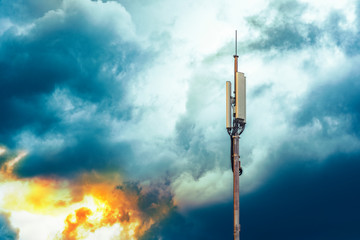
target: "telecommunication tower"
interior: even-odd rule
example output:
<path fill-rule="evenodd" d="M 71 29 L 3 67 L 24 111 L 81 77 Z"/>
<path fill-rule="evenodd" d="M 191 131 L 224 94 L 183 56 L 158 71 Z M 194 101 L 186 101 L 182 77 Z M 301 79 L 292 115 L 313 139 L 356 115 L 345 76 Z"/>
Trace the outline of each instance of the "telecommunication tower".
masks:
<path fill-rule="evenodd" d="M 235 31 L 235 46 L 234 65 L 234 96 L 232 96 L 231 91 L 231 82 L 229 81 L 226 82 L 226 128 L 231 140 L 231 163 L 233 174 L 233 199 L 234 221 L 234 240 L 238 240 L 240 239 L 239 198 L 239 177 L 242 173 L 242 169 L 240 160 L 239 149 L 239 139 L 245 128 L 246 120 L 246 78 L 243 72 L 238 72 L 237 38 L 237 31 Z"/>

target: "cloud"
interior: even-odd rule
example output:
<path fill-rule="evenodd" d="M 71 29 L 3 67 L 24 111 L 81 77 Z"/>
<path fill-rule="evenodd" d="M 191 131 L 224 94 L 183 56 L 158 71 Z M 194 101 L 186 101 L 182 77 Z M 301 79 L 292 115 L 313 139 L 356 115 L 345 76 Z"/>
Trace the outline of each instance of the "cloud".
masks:
<path fill-rule="evenodd" d="M 186 214 L 181 214 L 176 211 L 171 211 L 167 218 L 153 225 L 153 227 L 140 239 L 184 239 L 182 238 L 191 239 L 214 239 L 230 238 L 233 236 L 232 203 L 227 202 L 219 204 L 219 203 L 208 206 L 200 206 L 197 208 Z"/>
<path fill-rule="evenodd" d="M 279 185 L 266 185 L 283 165 L 290 167 L 283 170 L 291 176 L 294 165 L 325 164 L 338 153 L 348 158 L 359 149 L 357 84 L 358 72 L 359 5 L 351 1 L 333 4 L 305 1 L 254 1 L 243 7 L 228 1 L 215 1 L 210 5 L 205 1 L 194 3 L 190 1 L 181 2 L 157 1 L 150 3 L 140 3 L 132 1 L 51 1 L 47 3 L 38 0 L 31 3 L 20 1 L 2 1 L 0 27 L 0 70 L 2 74 L 0 85 L 0 143 L 13 150 L 26 149 L 30 153 L 15 169 L 20 177 L 46 176 L 68 178 L 87 172 L 105 173 L 109 171 L 118 172 L 126 178 L 144 182 L 167 178 L 175 201 L 181 209 L 208 206 L 202 213 L 204 223 L 198 228 L 195 221 L 189 221 L 193 210 L 186 216 L 180 215 L 178 209 L 172 209 L 170 217 L 158 224 L 148 234 L 149 238 L 176 239 L 180 230 L 172 225 L 176 224 L 188 230 L 189 237 L 205 238 L 210 234 L 200 233 L 196 229 L 210 229 L 214 238 L 219 236 L 213 228 L 214 221 L 205 221 L 213 210 L 220 216 L 228 216 L 211 208 L 217 203 L 231 199 L 231 174 L 229 156 L 229 138 L 224 127 L 225 81 L 233 79 L 233 29 L 237 27 L 239 34 L 239 70 L 246 73 L 248 83 L 248 124 L 239 144 L 244 175 L 240 178 L 244 195 L 261 193 L 264 185 L 274 189 Z M 146 197 L 143 210 L 151 212 L 151 205 L 161 200 L 155 197 L 162 191 L 155 191 Z M 228 208 L 226 204 L 215 207 Z"/>
<path fill-rule="evenodd" d="M 14 240 L 19 239 L 19 230 L 12 227 L 9 220 L 9 214 L 1 213 L 0 216 L 0 235 L 1 239 L 6 240 Z"/>
<path fill-rule="evenodd" d="M 353 1 L 348 1 L 343 4 L 337 4 L 329 6 L 325 3 L 317 2 L 322 6 L 317 6 L 317 3 L 306 1 L 272 1 L 267 8 L 261 12 L 251 16 L 246 17 L 247 22 L 252 29 L 251 33 L 257 37 L 250 41 L 247 40 L 243 42 L 247 49 L 251 51 L 257 50 L 258 51 L 270 50 L 283 51 L 302 49 L 311 46 L 316 46 L 323 44 L 333 43 L 344 49 L 347 54 L 352 55 L 357 53 L 358 45 L 356 40 L 359 36 L 359 29 L 355 27 L 358 20 L 358 5 Z"/>
<path fill-rule="evenodd" d="M 185 207 L 185 209 L 179 209 L 185 211 L 206 205 L 210 205 L 214 203 L 225 202 L 231 198 L 232 192 L 232 188 L 231 184 L 232 180 L 232 172 L 230 171 L 222 172 L 218 169 L 211 171 L 207 171 L 204 175 L 199 178 L 195 180 L 193 176 L 187 172 L 181 175 L 172 183 L 172 188 L 176 197 L 176 201 L 180 202 L 180 207 Z"/>
<path fill-rule="evenodd" d="M 340 238 L 351 239 L 358 237 L 357 229 L 359 210 L 357 206 L 360 196 L 354 189 L 359 183 L 357 176 L 360 166 L 358 160 L 360 152 L 332 154 L 322 162 L 314 161 L 300 157 L 295 154 L 290 155 L 284 152 L 282 156 L 283 164 L 272 170 L 272 175 L 254 192 L 240 195 L 240 210 L 241 238 L 254 239 L 260 239 L 265 237 L 271 239 L 336 239 Z M 206 206 L 200 206 L 184 215 L 169 215 L 168 219 L 164 220 L 151 231 L 156 236 L 164 236 L 164 239 L 176 239 L 180 236 L 185 236 L 189 239 L 217 239 L 225 237 L 231 238 L 233 233 L 233 202 L 229 199 L 228 201 Z M 240 180 L 240 189 L 244 184 Z"/>
<path fill-rule="evenodd" d="M 0 3 L 2 7 L 0 11 L 1 15 L 6 18 L 10 18 L 18 23 L 25 23 L 32 20 L 43 16 L 47 12 L 53 9 L 60 8 L 62 1 L 60 0 L 53 0 L 49 1 L 43 0 L 35 0 L 30 2 L 22 0 L 12 1 L 5 0 Z"/>
<path fill-rule="evenodd" d="M 319 35 L 321 35 L 319 28 L 314 24 L 304 22 L 300 20 L 307 8 L 305 4 L 294 1 L 274 1 L 268 6 L 270 7 L 261 13 L 247 18 L 247 21 L 251 28 L 260 32 L 260 37 L 250 42 L 247 46 L 249 50 L 257 50 L 276 49 L 282 51 L 282 50 L 299 49 L 309 45 L 315 44 Z"/>
<path fill-rule="evenodd" d="M 334 37 L 333 31 L 337 30 L 341 38 L 348 36 L 356 37 L 356 32 L 341 24 L 331 25 L 333 13 L 345 17 L 343 22 L 350 23 L 351 19 L 346 17 L 347 12 L 353 5 L 338 9 L 330 7 L 323 11 L 325 17 L 320 21 L 311 21 L 311 15 L 316 8 L 309 3 L 282 1 L 274 1 L 257 13 L 248 13 L 246 26 L 253 29 L 242 28 L 239 32 L 245 35 L 241 40 L 240 71 L 245 72 L 248 80 L 248 123 L 241 142 L 241 153 L 244 172 L 242 179 L 244 193 L 254 191 L 263 184 L 275 168 L 287 161 L 281 155 L 285 148 L 303 157 L 305 162 L 311 154 L 318 160 L 324 160 L 339 149 L 349 153 L 358 149 L 358 138 L 347 133 L 328 141 L 318 128 L 318 121 L 311 121 L 305 126 L 297 122 L 305 113 L 314 111 L 319 114 L 326 109 L 326 97 L 319 100 L 316 94 L 327 84 L 341 85 L 346 83 L 351 74 L 355 74 L 358 59 L 349 55 L 343 45 L 338 43 Z M 224 41 L 222 46 L 216 47 L 217 51 L 203 53 L 198 57 L 185 58 L 188 48 L 182 48 L 182 55 L 178 54 L 176 50 L 171 54 L 179 58 L 177 65 L 180 69 L 187 64 L 192 66 L 191 70 L 180 71 L 173 81 L 176 89 L 170 87 L 167 93 L 164 87 L 166 82 L 150 78 L 155 87 L 152 98 L 137 102 L 146 113 L 142 117 L 144 123 L 156 115 L 161 127 L 156 129 L 150 129 L 142 139 L 143 143 L 136 154 L 138 159 L 146 155 L 146 169 L 140 172 L 139 177 L 151 177 L 153 171 L 160 175 L 169 174 L 175 182 L 180 183 L 182 179 L 206 188 L 201 182 L 217 168 L 222 172 L 229 171 L 228 137 L 224 128 L 224 92 L 223 79 L 232 79 L 232 58 L 226 55 L 224 49 L 232 49 L 232 43 Z M 174 196 L 180 206 L 192 203 L 192 189 L 185 187 Z M 174 33 L 179 25 L 175 24 L 173 30 L 168 32 L 174 42 L 178 38 Z M 177 111 L 174 115 L 168 107 L 174 100 Z M 210 203 L 213 198 L 209 198 L 197 203 L 198 205 Z M 319 101 L 319 108 L 315 107 L 313 102 L 314 98 Z M 326 145 L 341 146 L 333 151 Z M 162 61 L 163 65 L 172 68 L 172 64 Z M 337 124 L 333 119 L 326 119 L 331 124 Z M 225 188 L 218 188 L 217 193 L 222 193 Z M 169 93 L 178 98 L 170 100 Z M 148 84 L 144 90 L 153 89 Z M 142 93 L 138 88 L 134 93 Z M 147 129 L 145 123 L 140 128 Z M 312 138 L 317 143 L 310 143 Z M 186 32 L 181 36 L 185 39 Z"/>
<path fill-rule="evenodd" d="M 303 161 L 301 158 L 295 159 L 296 156 L 282 155 L 291 162 L 278 167 L 274 172 L 273 176 L 255 193 L 250 194 L 242 198 L 242 217 L 243 221 L 244 235 L 255 238 L 260 238 L 265 235 L 270 238 L 285 239 L 289 237 L 313 239 L 323 238 L 330 239 L 335 239 L 339 237 L 350 238 L 355 238 L 357 235 L 355 228 L 357 211 L 355 206 L 360 196 L 352 190 L 357 183 L 354 177 L 359 168 L 358 160 L 358 153 L 353 154 L 335 154 L 329 157 L 323 163 Z M 300 232 L 297 236 L 293 236 L 293 232 Z M 338 205 L 341 202 L 347 203 Z"/>
<path fill-rule="evenodd" d="M 27 160 L 19 168 L 18 173 L 24 176 L 32 176 L 40 174 L 68 175 L 86 170 L 118 168 L 123 161 L 119 159 L 128 160 L 131 150 L 128 143 L 118 142 L 113 139 L 112 126 L 130 117 L 129 105 L 126 101 L 126 89 L 131 83 L 131 75 L 135 75 L 134 62 L 141 63 L 139 56 L 147 52 L 140 52 L 134 34 L 134 27 L 130 16 L 123 6 L 116 2 L 64 1 L 60 4 L 50 5 L 55 9 L 49 9 L 40 16 L 34 16 L 25 22 L 20 22 L 14 17 L 8 16 L 9 27 L 2 32 L 1 45 L 0 68 L 2 69 L 1 94 L 2 117 L 0 121 L 0 130 L 1 142 L 10 148 L 27 149 L 32 151 Z M 31 11 L 33 5 L 28 4 L 21 7 L 22 11 Z M 4 2 L 5 7 L 16 9 L 16 3 Z M 31 26 L 25 31 L 19 32 L 24 26 Z"/>

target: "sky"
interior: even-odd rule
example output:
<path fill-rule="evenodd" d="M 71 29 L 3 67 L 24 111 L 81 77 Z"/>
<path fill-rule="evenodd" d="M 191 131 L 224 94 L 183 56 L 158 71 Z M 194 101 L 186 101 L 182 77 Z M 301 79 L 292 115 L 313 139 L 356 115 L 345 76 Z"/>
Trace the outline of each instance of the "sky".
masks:
<path fill-rule="evenodd" d="M 218 0 L 209 1 L 131 0 L 0 0 L 0 239 L 61 239 L 66 240 L 89 239 L 172 239 L 231 239 L 233 233 L 232 200 L 232 174 L 230 162 L 230 140 L 225 128 L 225 82 L 233 79 L 234 31 L 238 32 L 239 71 L 244 72 L 247 79 L 247 124 L 240 140 L 240 151 L 243 174 L 240 178 L 240 209 L 241 239 L 298 240 L 338 239 L 351 240 L 360 238 L 359 176 L 360 166 L 360 2 L 355 0 L 258 0 L 250 1 Z"/>

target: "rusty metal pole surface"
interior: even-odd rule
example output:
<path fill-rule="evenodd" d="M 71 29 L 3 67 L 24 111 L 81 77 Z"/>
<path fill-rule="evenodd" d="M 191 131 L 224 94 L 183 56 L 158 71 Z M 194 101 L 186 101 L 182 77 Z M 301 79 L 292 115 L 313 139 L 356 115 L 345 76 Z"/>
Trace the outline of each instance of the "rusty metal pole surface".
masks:
<path fill-rule="evenodd" d="M 234 240 L 239 240 L 240 238 L 240 233 L 239 212 L 239 136 L 237 132 L 233 137 L 233 205 L 234 215 L 233 213 L 234 221 Z M 236 74 L 238 71 L 238 65 L 237 44 L 237 30 L 235 33 L 235 46 L 234 65 L 234 95 L 237 88 L 236 83 Z"/>
<path fill-rule="evenodd" d="M 240 238 L 240 222 L 239 216 L 240 212 L 239 205 L 239 158 L 239 136 L 240 135 L 236 134 L 233 137 L 233 161 L 234 165 L 233 174 L 233 196 L 234 216 L 234 240 L 239 240 Z"/>

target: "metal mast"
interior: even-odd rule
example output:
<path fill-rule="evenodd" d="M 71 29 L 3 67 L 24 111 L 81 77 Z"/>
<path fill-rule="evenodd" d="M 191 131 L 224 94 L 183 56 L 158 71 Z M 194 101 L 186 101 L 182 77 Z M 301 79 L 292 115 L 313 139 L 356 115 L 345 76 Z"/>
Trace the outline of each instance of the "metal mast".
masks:
<path fill-rule="evenodd" d="M 235 31 L 235 44 L 234 67 L 234 93 L 235 97 L 231 96 L 231 82 L 229 81 L 226 82 L 226 127 L 231 139 L 231 163 L 233 174 L 233 194 L 234 226 L 234 240 L 240 240 L 240 221 L 239 217 L 240 213 L 239 204 L 239 177 L 242 173 L 239 151 L 239 139 L 242 132 L 244 131 L 246 122 L 246 79 L 244 73 L 238 72 L 237 38 L 237 31 Z"/>

